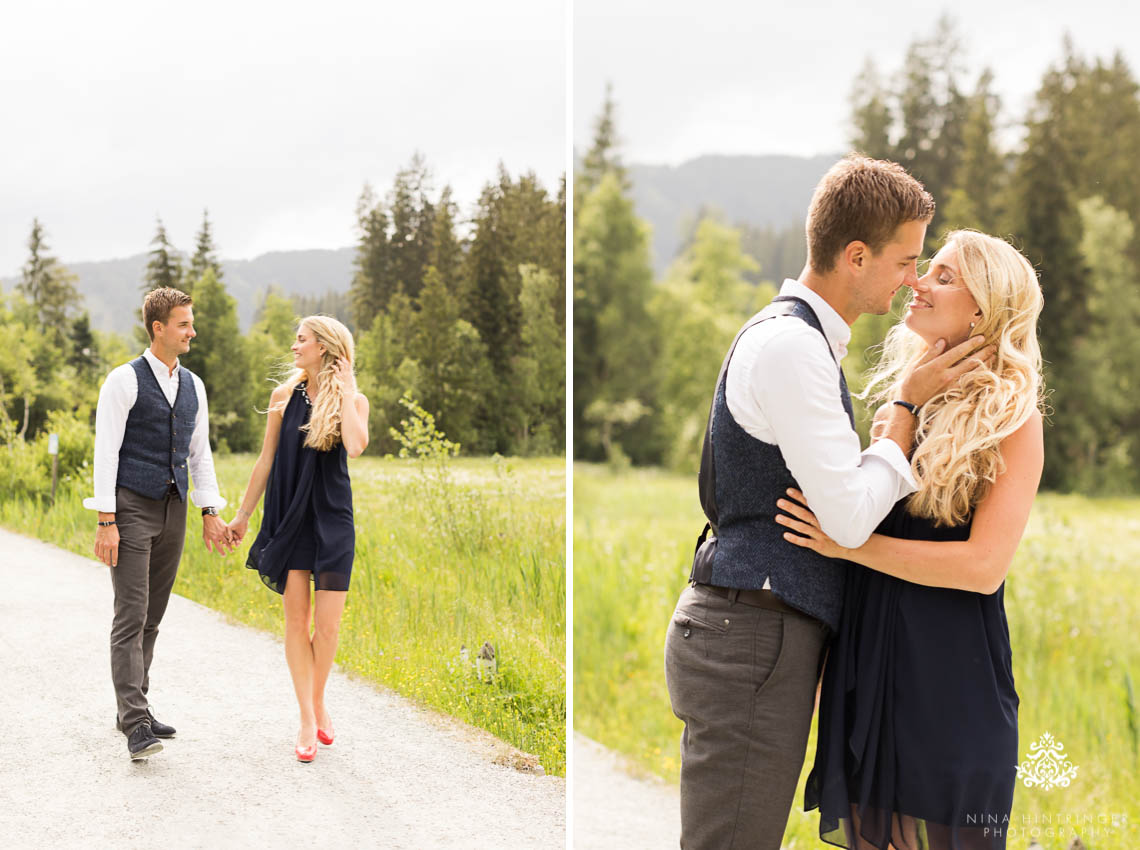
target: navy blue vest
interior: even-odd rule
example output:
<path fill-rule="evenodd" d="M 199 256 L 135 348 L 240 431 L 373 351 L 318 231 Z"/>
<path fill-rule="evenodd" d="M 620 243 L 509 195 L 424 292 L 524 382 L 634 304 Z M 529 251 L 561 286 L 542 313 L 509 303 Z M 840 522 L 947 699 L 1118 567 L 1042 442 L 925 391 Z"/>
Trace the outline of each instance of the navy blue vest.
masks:
<path fill-rule="evenodd" d="M 800 489 L 786 464 L 778 446 L 754 438 L 737 423 L 728 408 L 725 393 L 726 372 L 716 388 L 711 425 L 711 439 L 716 471 L 715 493 L 718 512 L 717 543 L 710 584 L 739 589 L 762 589 L 767 578 L 774 594 L 788 604 L 837 629 L 848 562 L 826 558 L 782 539 L 786 529 L 775 522 L 776 502 L 789 487 Z M 786 309 L 758 319 L 763 322 L 777 315 L 793 315 L 823 334 L 822 326 L 808 303 L 798 299 L 789 313 Z M 853 429 L 854 417 L 849 393 L 840 367 L 839 392 Z"/>
<path fill-rule="evenodd" d="M 148 498 L 159 499 L 166 494 L 172 481 L 177 485 L 179 498 L 185 502 L 188 485 L 187 460 L 198 407 L 198 401 L 192 373 L 179 365 L 179 385 L 173 408 L 169 403 L 145 357 L 141 356 L 130 362 L 136 375 L 138 391 L 136 400 L 128 415 L 119 456 L 117 485 Z"/>

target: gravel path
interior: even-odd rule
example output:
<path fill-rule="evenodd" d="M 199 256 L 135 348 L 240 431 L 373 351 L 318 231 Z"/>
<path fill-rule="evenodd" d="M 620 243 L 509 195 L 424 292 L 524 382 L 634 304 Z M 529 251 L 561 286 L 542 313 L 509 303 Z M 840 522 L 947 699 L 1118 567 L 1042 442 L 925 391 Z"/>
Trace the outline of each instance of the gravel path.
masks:
<path fill-rule="evenodd" d="M 624 758 L 583 735 L 575 733 L 573 742 L 574 850 L 660 850 L 679 847 L 680 819 L 678 789 L 657 778 L 638 779 L 631 775 Z"/>
<path fill-rule="evenodd" d="M 488 736 L 333 670 L 327 698 L 339 734 L 334 747 L 321 747 L 315 762 L 305 766 L 292 757 L 297 712 L 281 643 L 271 635 L 227 622 L 215 612 L 173 595 L 157 644 L 150 695 L 158 717 L 179 729 L 162 754 L 131 763 L 122 734 L 115 730 L 108 643 L 112 609 L 112 586 L 103 564 L 0 529 L 0 712 L 7 722 L 0 779 L 0 833 L 5 847 L 191 848 L 196 847 L 562 848 L 565 843 L 565 780 L 523 773 L 491 763 L 495 748 Z"/>

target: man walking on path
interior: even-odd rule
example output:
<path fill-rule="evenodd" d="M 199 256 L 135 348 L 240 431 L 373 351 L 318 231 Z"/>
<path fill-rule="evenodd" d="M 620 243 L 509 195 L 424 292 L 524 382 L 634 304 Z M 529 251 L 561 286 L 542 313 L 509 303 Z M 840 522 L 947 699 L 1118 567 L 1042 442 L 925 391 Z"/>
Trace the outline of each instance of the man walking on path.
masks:
<path fill-rule="evenodd" d="M 84 499 L 84 507 L 99 512 L 94 549 L 97 558 L 110 567 L 115 601 L 110 643 L 112 676 L 118 708 L 115 725 L 126 735 L 132 760 L 162 752 L 160 738 L 173 738 L 176 729 L 157 720 L 148 704 L 149 672 L 159 627 L 171 593 L 182 552 L 186 526 L 187 494 L 202 511 L 205 546 L 221 554 L 230 549 L 218 510 L 227 504 L 218 491 L 209 441 L 206 391 L 200 378 L 179 365 L 178 356 L 187 352 L 194 336 L 192 298 L 177 289 L 166 287 L 149 292 L 142 309 L 151 345 L 141 356 L 112 370 L 101 387 L 97 409 L 94 460 L 94 497 Z M 188 494 L 190 474 L 196 489 Z"/>
<path fill-rule="evenodd" d="M 978 336 L 943 354 L 945 342 L 903 382 L 902 397 L 882 411 L 886 437 L 862 452 L 840 363 L 856 319 L 863 313 L 886 314 L 898 289 L 916 283 L 916 265 L 935 206 L 930 194 L 897 164 L 852 155 L 839 162 L 820 180 L 807 217 L 808 261 L 798 280 L 786 280 L 776 301 L 745 324 L 726 357 L 714 393 L 700 477 L 702 503 L 715 536 L 699 549 L 691 584 L 681 593 L 665 643 L 665 670 L 673 711 L 686 725 L 681 740 L 681 847 L 690 850 L 779 850 L 804 757 L 825 644 L 839 621 L 845 565 L 788 542 L 775 517 L 790 487 L 802 491 L 827 534 L 847 547 L 861 545 L 898 500 L 916 490 L 908 458 L 914 438 L 916 409 L 986 355 L 968 356 L 982 341 Z"/>

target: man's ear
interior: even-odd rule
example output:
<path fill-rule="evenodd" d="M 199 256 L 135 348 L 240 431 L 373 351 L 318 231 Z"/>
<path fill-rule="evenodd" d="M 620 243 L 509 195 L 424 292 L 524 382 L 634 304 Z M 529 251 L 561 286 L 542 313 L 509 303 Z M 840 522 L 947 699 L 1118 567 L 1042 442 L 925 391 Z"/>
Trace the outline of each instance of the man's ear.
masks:
<path fill-rule="evenodd" d="M 859 240 L 854 240 L 846 245 L 842 254 L 842 260 L 851 269 L 857 271 L 863 271 L 870 258 L 870 254 L 869 247 L 863 242 Z"/>

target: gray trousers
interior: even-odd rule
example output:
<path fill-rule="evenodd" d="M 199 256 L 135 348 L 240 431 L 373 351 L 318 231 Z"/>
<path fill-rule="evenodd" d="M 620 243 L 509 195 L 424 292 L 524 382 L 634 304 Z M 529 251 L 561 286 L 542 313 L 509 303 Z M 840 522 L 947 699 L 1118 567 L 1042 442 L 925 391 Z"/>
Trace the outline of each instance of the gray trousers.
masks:
<path fill-rule="evenodd" d="M 117 566 L 110 569 L 114 592 L 114 613 L 110 640 L 111 670 L 123 732 L 127 735 L 147 719 L 149 672 L 160 624 L 168 603 L 181 557 L 186 528 L 186 503 L 170 493 L 157 501 L 123 488 L 118 488 L 116 518 L 120 540 Z"/>
<path fill-rule="evenodd" d="M 687 587 L 680 596 L 665 642 L 665 673 L 673 711 L 685 724 L 681 739 L 681 848 L 692 850 L 779 850 L 804 759 L 827 632 L 826 625 L 806 615 L 783 613 L 732 601 L 699 587 Z"/>

